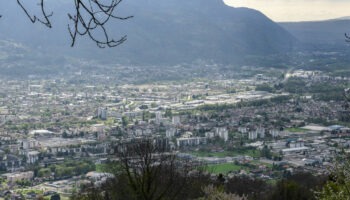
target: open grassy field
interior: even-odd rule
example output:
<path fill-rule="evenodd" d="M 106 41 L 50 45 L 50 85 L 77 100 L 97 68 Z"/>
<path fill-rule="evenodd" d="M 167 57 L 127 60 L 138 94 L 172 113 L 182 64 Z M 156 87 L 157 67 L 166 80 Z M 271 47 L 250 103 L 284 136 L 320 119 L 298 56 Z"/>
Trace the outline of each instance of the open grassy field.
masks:
<path fill-rule="evenodd" d="M 215 152 L 191 152 L 191 154 L 200 157 L 218 157 L 222 158 L 227 157 L 233 157 L 241 155 L 244 156 L 259 157 L 260 155 L 259 151 L 257 150 L 245 150 L 247 151 L 239 152 L 233 151 Z"/>
<path fill-rule="evenodd" d="M 259 165 L 264 165 L 268 168 L 272 168 L 272 164 L 268 163 L 261 162 L 257 160 L 254 160 L 250 161 L 251 166 L 242 165 L 231 163 L 224 163 L 220 164 L 208 165 L 207 170 L 209 172 L 217 174 L 223 173 L 221 174 L 226 174 L 230 172 L 235 172 L 243 169 L 245 170 L 249 170 L 253 169 L 258 168 Z"/>
<path fill-rule="evenodd" d="M 99 172 L 106 172 L 107 168 L 107 165 L 105 164 L 97 164 L 96 167 L 96 171 Z"/>
<path fill-rule="evenodd" d="M 243 167 L 238 165 L 236 165 L 233 163 L 222 163 L 224 164 L 210 165 L 207 167 L 207 171 L 211 172 L 212 173 L 218 174 L 223 173 L 221 174 L 226 174 L 230 172 L 238 171 L 242 169 L 243 169 Z"/>
<path fill-rule="evenodd" d="M 275 179 L 271 180 L 269 180 L 266 182 L 272 185 L 275 185 L 277 182 L 277 180 L 273 180 Z"/>

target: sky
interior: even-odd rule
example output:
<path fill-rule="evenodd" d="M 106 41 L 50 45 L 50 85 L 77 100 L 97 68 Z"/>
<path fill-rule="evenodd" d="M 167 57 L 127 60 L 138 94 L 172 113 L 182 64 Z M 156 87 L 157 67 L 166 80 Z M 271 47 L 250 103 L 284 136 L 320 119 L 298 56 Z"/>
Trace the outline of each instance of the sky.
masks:
<path fill-rule="evenodd" d="M 320 20 L 333 19 L 346 16 L 350 16 L 350 0 L 224 0 L 225 4 L 235 7 L 247 7 L 252 8 L 258 10 L 262 12 L 266 15 L 273 20 L 278 22 L 293 21 L 311 21 Z"/>

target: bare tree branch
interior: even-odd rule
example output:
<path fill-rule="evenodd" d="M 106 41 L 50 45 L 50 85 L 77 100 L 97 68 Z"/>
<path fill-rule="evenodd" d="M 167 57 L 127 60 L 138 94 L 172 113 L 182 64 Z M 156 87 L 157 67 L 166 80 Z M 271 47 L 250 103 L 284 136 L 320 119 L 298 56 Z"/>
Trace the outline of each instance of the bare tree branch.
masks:
<path fill-rule="evenodd" d="M 71 0 L 74 1 L 74 13 L 68 13 L 69 18 L 73 24 L 72 25 L 68 24 L 68 30 L 72 41 L 71 44 L 72 48 L 76 44 L 77 36 L 86 36 L 90 38 L 97 46 L 101 48 L 110 47 L 115 47 L 121 44 L 127 40 L 127 36 L 126 35 L 117 40 L 110 38 L 106 25 L 111 19 L 122 20 L 126 20 L 131 18 L 134 16 L 120 17 L 115 15 L 115 11 L 118 6 L 123 0 L 108 0 L 108 4 L 106 0 Z M 53 12 L 47 12 L 45 5 L 45 0 L 40 0 L 39 4 L 42 16 L 32 15 L 23 4 L 21 0 L 17 0 L 17 3 L 32 23 L 38 22 L 44 24 L 47 28 L 52 28 L 52 24 L 50 19 L 53 15 Z M 2 16 L 0 14 L 0 19 Z"/>
<path fill-rule="evenodd" d="M 346 42 L 350 42 L 350 36 L 346 33 L 345 32 L 345 36 L 346 40 L 345 38 Z"/>
<path fill-rule="evenodd" d="M 73 26 L 68 25 L 68 29 L 72 40 L 71 46 L 74 46 L 77 36 L 83 36 L 87 35 L 96 43 L 98 47 L 102 48 L 109 47 L 115 47 L 121 44 L 126 41 L 126 36 L 124 36 L 118 40 L 110 39 L 105 26 L 108 21 L 112 18 L 120 20 L 126 20 L 131 18 L 134 16 L 120 17 L 113 14 L 116 8 L 123 0 L 111 0 L 111 4 L 104 4 L 96 0 L 89 0 L 85 1 L 81 0 L 74 0 L 75 6 L 75 11 L 76 11 L 74 15 L 68 14 L 69 18 L 73 22 Z M 101 31 L 104 38 L 103 40 L 98 39 L 93 31 Z M 88 2 L 88 4 L 85 3 Z"/>
<path fill-rule="evenodd" d="M 27 10 L 23 5 L 20 0 L 17 0 L 18 5 L 20 6 L 32 23 L 39 22 L 43 24 L 49 28 L 52 28 L 52 25 L 49 19 L 53 14 L 52 12 L 49 14 L 46 13 L 44 6 L 44 0 L 41 0 L 40 4 L 41 10 L 43 17 L 43 19 L 38 18 L 36 15 L 31 16 Z"/>

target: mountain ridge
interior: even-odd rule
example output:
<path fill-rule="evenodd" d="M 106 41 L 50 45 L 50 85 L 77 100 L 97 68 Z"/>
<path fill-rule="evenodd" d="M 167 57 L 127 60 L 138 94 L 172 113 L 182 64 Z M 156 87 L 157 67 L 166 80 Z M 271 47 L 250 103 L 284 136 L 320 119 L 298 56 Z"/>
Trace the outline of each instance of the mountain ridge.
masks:
<path fill-rule="evenodd" d="M 298 22 L 287 22 L 277 23 L 290 33 L 296 38 L 305 46 L 309 46 L 309 47 L 317 49 L 317 48 L 328 49 L 340 48 L 341 49 L 348 48 L 348 44 L 345 42 L 345 38 L 344 34 L 350 32 L 350 20 L 346 19 L 335 19 L 331 20 L 318 21 Z"/>
<path fill-rule="evenodd" d="M 23 22 L 23 14 L 6 13 L 15 21 L 8 20 L 0 21 L 0 26 L 5 24 L 3 34 L 9 39 L 21 42 L 37 51 L 66 55 L 76 55 L 83 58 L 110 59 L 114 62 L 144 64 L 175 64 L 185 62 L 191 62 L 195 60 L 211 60 L 216 62 L 233 63 L 247 55 L 267 55 L 290 51 L 297 40 L 283 28 L 258 11 L 247 8 L 235 8 L 228 6 L 221 0 L 179 0 L 168 0 L 164 1 L 146 0 L 141 3 L 136 0 L 130 0 L 122 3 L 118 9 L 118 15 L 122 16 L 135 15 L 133 19 L 125 21 L 115 21 L 108 27 L 114 38 L 128 34 L 128 41 L 117 48 L 102 50 L 96 50 L 96 46 L 90 40 L 78 38 L 77 45 L 74 49 L 69 48 L 69 37 L 66 27 L 68 22 L 67 18 L 60 18 L 56 16 L 63 16 L 68 5 L 63 4 L 56 8 L 53 19 L 55 29 L 47 30 L 39 24 L 31 25 L 28 21 Z M 20 25 L 12 27 L 14 23 Z"/>

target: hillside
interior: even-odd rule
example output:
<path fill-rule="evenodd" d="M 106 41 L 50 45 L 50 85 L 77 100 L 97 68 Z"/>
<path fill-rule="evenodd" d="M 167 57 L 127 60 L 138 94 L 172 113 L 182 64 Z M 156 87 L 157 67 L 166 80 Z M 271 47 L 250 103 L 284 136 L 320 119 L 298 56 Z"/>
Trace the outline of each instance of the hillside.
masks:
<path fill-rule="evenodd" d="M 68 21 L 65 13 L 69 7 L 68 1 L 51 2 L 47 9 L 55 8 L 54 18 L 55 26 L 52 30 L 47 30 L 39 25 L 31 25 L 15 4 L 6 6 L 12 9 L 7 9 L 4 14 L 5 18 L 0 21 L 1 33 L 0 38 L 23 43 L 37 51 L 47 54 L 64 55 L 62 56 L 75 55 L 81 58 L 91 58 L 96 59 L 107 58 L 114 62 L 142 64 L 175 64 L 185 62 L 192 62 L 196 60 L 208 60 L 225 63 L 234 63 L 248 55 L 266 55 L 289 51 L 296 41 L 292 35 L 258 11 L 246 8 L 234 8 L 227 6 L 220 0 L 168 0 L 164 1 L 152 0 L 139 1 L 135 0 L 124 1 L 118 10 L 121 15 L 135 15 L 133 19 L 122 22 L 114 22 L 110 26 L 111 33 L 117 38 L 125 34 L 128 34 L 128 41 L 120 47 L 112 49 L 99 51 L 92 42 L 82 39 L 74 49 L 69 48 L 69 36 L 66 28 Z M 0 7 L 4 4 L 4 2 L 0 2 Z"/>
<path fill-rule="evenodd" d="M 288 31 L 294 36 L 302 43 L 306 46 L 310 46 L 316 48 L 343 48 L 349 45 L 345 41 L 344 35 L 346 32 L 350 33 L 350 20 L 346 18 L 342 18 L 338 19 L 324 21 L 302 22 L 278 23 Z"/>

